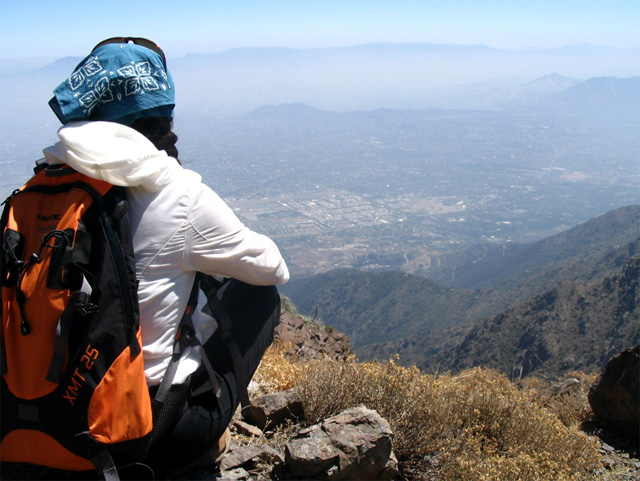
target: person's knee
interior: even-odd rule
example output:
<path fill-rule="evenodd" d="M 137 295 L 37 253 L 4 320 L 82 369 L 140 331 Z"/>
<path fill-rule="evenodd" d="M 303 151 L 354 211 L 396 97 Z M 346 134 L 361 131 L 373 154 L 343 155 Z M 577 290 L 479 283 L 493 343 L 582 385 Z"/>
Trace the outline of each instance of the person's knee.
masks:
<path fill-rule="evenodd" d="M 262 306 L 266 309 L 280 309 L 280 296 L 276 286 L 258 286 L 231 279 L 221 293 L 221 299 L 224 304 L 232 305 L 235 307 L 258 306 Z"/>

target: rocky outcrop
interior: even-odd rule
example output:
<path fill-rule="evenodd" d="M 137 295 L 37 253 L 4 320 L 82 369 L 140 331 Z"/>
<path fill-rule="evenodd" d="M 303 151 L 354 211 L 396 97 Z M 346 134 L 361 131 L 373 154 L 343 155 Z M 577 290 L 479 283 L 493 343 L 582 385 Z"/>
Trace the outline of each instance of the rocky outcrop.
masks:
<path fill-rule="evenodd" d="M 303 408 L 300 399 L 294 390 L 280 392 L 266 395 L 259 398 L 252 403 L 252 410 L 251 415 L 253 424 L 262 430 L 269 430 L 289 419 L 295 419 L 303 416 Z"/>
<path fill-rule="evenodd" d="M 640 344 L 632 349 L 623 351 L 608 362 L 602 375 L 589 393 L 589 401 L 593 411 L 597 417 L 612 424 L 622 431 L 640 440 Z"/>
<path fill-rule="evenodd" d="M 219 467 L 221 474 L 219 479 L 255 479 L 248 476 L 249 472 L 260 471 L 262 479 L 279 478 L 278 473 L 282 470 L 283 460 L 281 453 L 272 447 L 265 444 L 246 444 L 248 445 L 235 444 L 221 462 Z"/>
<path fill-rule="evenodd" d="M 295 479 L 368 480 L 389 480 L 398 474 L 396 460 L 392 453 L 392 434 L 388 423 L 376 412 L 363 407 L 356 407 L 344 411 L 304 430 L 286 444 L 285 455 L 285 463 L 287 471 Z"/>
<path fill-rule="evenodd" d="M 281 343 L 288 344 L 292 346 L 291 352 L 301 359 L 346 359 L 351 353 L 351 346 L 348 337 L 343 333 L 330 329 L 315 328 L 305 323 L 301 316 L 295 315 L 287 312 L 283 312 L 280 319 L 280 323 L 276 330 L 275 338 Z"/>
<path fill-rule="evenodd" d="M 362 406 L 346 410 L 315 425 L 303 428 L 299 425 L 294 428 L 295 434 L 288 441 L 283 450 L 276 444 L 268 442 L 269 435 L 256 427 L 254 432 L 249 425 L 236 419 L 233 424 L 233 431 L 244 436 L 252 436 L 251 441 L 239 442 L 234 439 L 229 452 L 221 462 L 219 479 L 319 479 L 342 480 L 389 480 L 398 475 L 397 461 L 392 451 L 392 433 L 388 422 L 376 412 Z M 266 424 L 269 428 L 293 418 L 291 413 L 298 411 L 299 400 L 293 391 L 264 396 L 254 401 L 256 409 L 265 411 Z"/>

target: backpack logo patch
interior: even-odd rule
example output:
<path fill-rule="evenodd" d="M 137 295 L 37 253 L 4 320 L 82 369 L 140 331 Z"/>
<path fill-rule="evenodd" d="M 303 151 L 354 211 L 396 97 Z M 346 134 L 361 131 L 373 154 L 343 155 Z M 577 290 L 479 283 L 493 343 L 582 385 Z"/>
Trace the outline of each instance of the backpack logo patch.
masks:
<path fill-rule="evenodd" d="M 63 215 L 59 214 L 53 214 L 48 216 L 40 215 L 42 214 L 37 214 L 36 218 L 41 221 L 46 221 L 44 222 L 53 221 L 59 221 Z"/>

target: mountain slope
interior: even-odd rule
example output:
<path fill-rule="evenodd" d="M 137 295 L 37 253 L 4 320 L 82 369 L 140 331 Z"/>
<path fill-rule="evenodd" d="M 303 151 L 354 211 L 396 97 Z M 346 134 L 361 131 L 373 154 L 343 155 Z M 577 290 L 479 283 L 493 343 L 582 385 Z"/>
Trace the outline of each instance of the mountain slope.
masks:
<path fill-rule="evenodd" d="M 640 238 L 628 245 L 602 251 L 599 256 L 593 253 L 589 261 L 558 268 L 559 273 L 551 270 L 533 276 L 524 283 L 515 284 L 504 290 L 496 291 L 478 291 L 490 293 L 493 302 L 497 306 L 501 301 L 505 308 L 526 302 L 533 297 L 543 295 L 548 291 L 549 286 L 574 284 L 581 285 L 601 282 L 603 278 L 616 277 L 630 259 L 640 254 Z M 441 329 L 421 332 L 405 338 L 362 346 L 356 351 L 361 360 L 387 359 L 399 355 L 401 363 L 406 365 L 413 364 L 434 372 L 443 369 L 438 354 L 442 352 L 448 352 L 460 345 L 474 326 L 473 322 Z M 574 277 L 574 282 L 556 279 Z"/>
<path fill-rule="evenodd" d="M 457 346 L 440 352 L 437 356 L 425 362 L 421 367 L 459 370 L 478 365 L 494 368 L 503 372 L 523 376 L 534 372 L 538 374 L 557 374 L 571 370 L 582 370 L 588 372 L 601 370 L 609 359 L 618 352 L 640 343 L 640 256 L 629 260 L 620 274 L 589 284 L 574 282 L 560 284 L 545 293 L 478 324 L 469 331 Z"/>
<path fill-rule="evenodd" d="M 289 282 L 281 287 L 281 291 L 292 299 L 301 312 L 311 316 L 318 309 L 317 313 L 324 323 L 346 333 L 355 347 L 405 337 L 421 331 L 431 331 L 478 319 L 498 313 L 502 309 L 491 303 L 492 297 L 489 292 L 463 291 L 436 283 L 423 277 L 397 272 L 371 272 L 352 269 L 340 269 L 308 278 Z"/>
<path fill-rule="evenodd" d="M 626 117 L 637 120 L 640 109 L 640 76 L 621 79 L 617 78 L 603 77 L 593 78 L 568 88 L 564 91 L 549 95 L 546 102 L 548 109 L 557 112 L 586 115 L 612 115 L 618 117 Z"/>

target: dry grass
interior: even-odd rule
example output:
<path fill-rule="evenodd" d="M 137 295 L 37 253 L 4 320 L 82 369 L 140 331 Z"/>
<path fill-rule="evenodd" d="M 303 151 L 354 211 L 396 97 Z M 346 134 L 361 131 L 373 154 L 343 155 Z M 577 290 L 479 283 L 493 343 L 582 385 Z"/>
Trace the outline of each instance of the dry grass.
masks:
<path fill-rule="evenodd" d="M 267 350 L 262 359 L 259 367 L 252 379 L 261 385 L 261 388 L 268 393 L 272 393 L 292 389 L 298 376 L 299 372 L 302 368 L 302 363 L 297 362 L 297 356 L 290 354 L 293 350 L 290 345 L 281 343 L 273 343 Z"/>
<path fill-rule="evenodd" d="M 524 388 L 534 389 L 538 394 L 538 403 L 546 408 L 554 414 L 568 427 L 578 427 L 585 421 L 590 419 L 593 415 L 588 399 L 589 388 L 595 383 L 598 375 L 579 372 L 571 372 L 558 379 L 551 381 L 535 378 L 525 378 L 522 382 Z"/>
<path fill-rule="evenodd" d="M 410 461 L 414 472 L 421 464 L 415 460 L 438 458 L 441 480 L 551 480 L 555 481 L 592 479 L 593 470 L 600 466 L 597 443 L 576 429 L 582 414 L 582 401 L 577 401 L 568 408 L 563 408 L 569 398 L 541 394 L 535 389 L 518 387 L 498 372 L 478 368 L 466 371 L 456 376 L 448 374 L 437 376 L 425 375 L 417 369 L 398 366 L 392 361 L 384 363 L 368 363 L 328 361 L 295 362 L 286 355 L 286 349 L 274 347 L 265 356 L 258 375 L 272 382 L 274 389 L 295 387 L 301 397 L 308 423 L 315 423 L 348 407 L 362 404 L 377 411 L 389 421 L 395 433 L 394 450 L 400 460 Z"/>

